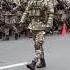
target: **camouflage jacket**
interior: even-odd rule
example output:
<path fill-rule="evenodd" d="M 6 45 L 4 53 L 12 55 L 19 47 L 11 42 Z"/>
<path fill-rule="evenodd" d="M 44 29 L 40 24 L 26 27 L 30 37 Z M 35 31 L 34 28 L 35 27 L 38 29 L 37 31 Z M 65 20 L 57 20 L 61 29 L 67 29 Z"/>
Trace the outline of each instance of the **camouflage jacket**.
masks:
<path fill-rule="evenodd" d="M 38 22 L 34 21 L 36 22 L 31 22 L 28 27 L 29 29 L 34 30 L 43 30 L 47 27 L 52 27 L 53 23 L 54 11 L 53 4 L 52 0 L 46 0 L 42 1 L 42 6 L 40 7 L 44 7 L 43 6 L 48 8 L 48 11 L 47 9 L 42 11 L 46 11 L 43 13 L 45 13 L 45 17 L 44 17 L 46 22 L 46 24 L 45 24 L 42 22 Z M 29 2 L 31 3 L 27 5 L 29 6 L 27 6 L 25 12 L 23 14 L 20 22 L 23 23 L 24 23 L 27 18 L 28 14 L 30 17 L 30 14 L 34 17 L 35 16 L 39 16 L 40 18 L 39 14 L 40 13 L 38 8 L 37 9 L 37 13 L 34 12 L 36 11 L 32 8 L 31 10 L 30 8 L 34 6 L 32 6 L 33 2 Z M 30 10 L 34 11 L 31 13 L 33 14 L 31 14 Z M 43 8 L 40 8 L 41 11 Z M 41 15 L 44 16 L 43 14 Z M 40 1 L 41 0 L 39 0 L 39 1 Z M 38 2 L 38 4 L 39 4 L 39 3 Z M 36 8 L 35 7 L 35 9 L 36 9 Z M 47 14 L 47 12 L 48 12 L 48 13 Z M 35 14 L 34 15 L 34 13 L 35 13 Z M 31 18 L 31 20 L 32 20 L 32 19 Z M 38 13 L 38 12 L 39 12 L 39 13 Z M 33 19 L 34 19 L 34 18 L 33 18 Z"/>

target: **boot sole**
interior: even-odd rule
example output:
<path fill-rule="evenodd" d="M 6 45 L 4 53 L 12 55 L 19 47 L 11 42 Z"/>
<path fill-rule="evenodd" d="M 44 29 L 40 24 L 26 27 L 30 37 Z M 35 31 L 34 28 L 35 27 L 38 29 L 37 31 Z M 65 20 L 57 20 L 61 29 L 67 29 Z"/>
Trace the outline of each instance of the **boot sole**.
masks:
<path fill-rule="evenodd" d="M 28 68 L 31 70 L 36 70 L 32 68 L 31 68 L 28 64 L 27 67 Z"/>
<path fill-rule="evenodd" d="M 40 67 L 36 67 L 39 68 L 45 68 L 47 66 L 42 66 Z"/>

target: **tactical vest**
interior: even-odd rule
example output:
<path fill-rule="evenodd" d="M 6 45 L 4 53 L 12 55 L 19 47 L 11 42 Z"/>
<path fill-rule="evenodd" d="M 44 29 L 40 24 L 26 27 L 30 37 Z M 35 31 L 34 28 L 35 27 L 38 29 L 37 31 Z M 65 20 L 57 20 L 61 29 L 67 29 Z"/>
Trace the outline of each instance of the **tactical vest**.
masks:
<path fill-rule="evenodd" d="M 42 1 L 36 1 L 38 0 L 34 1 L 33 2 L 29 10 L 29 16 L 34 17 L 34 16 L 39 17 L 40 15 L 40 11 L 43 5 Z"/>
<path fill-rule="evenodd" d="M 45 11 L 43 9 L 44 5 L 45 6 L 43 2 L 41 0 L 37 0 L 32 3 L 30 8 L 29 9 L 29 15 L 32 21 L 29 25 L 28 28 L 29 29 L 38 31 L 36 30 L 45 30 L 46 28 L 46 23 L 45 25 L 42 21 L 38 20 L 40 21 L 38 22 L 34 20 L 33 19 L 37 18 L 38 19 L 42 17 L 40 16 L 44 16 L 45 17 L 46 16 L 46 21 L 48 17 L 49 16 L 45 15 L 41 15 L 41 10 Z M 32 16 L 33 18 L 31 18 Z M 44 13 L 45 13 L 45 12 L 44 11 Z M 36 18 L 34 18 L 34 17 L 35 17 Z"/>

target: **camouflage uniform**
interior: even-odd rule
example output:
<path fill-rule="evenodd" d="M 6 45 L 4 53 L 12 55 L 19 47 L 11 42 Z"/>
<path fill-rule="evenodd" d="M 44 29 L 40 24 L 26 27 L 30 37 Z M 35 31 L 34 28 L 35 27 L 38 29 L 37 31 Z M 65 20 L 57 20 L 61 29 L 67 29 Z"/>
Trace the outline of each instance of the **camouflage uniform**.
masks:
<path fill-rule="evenodd" d="M 17 39 L 18 35 L 18 30 L 15 25 L 16 21 L 16 17 L 14 13 L 13 15 L 10 11 L 6 11 L 5 15 L 4 13 L 5 20 L 5 24 L 6 22 L 5 27 L 7 27 L 9 30 L 4 32 L 7 32 L 8 32 L 8 34 L 10 33 L 8 31 L 11 29 L 12 30 L 15 32 L 15 39 Z M 5 34 L 6 34 L 6 33 L 5 33 Z"/>
<path fill-rule="evenodd" d="M 19 34 L 19 36 L 21 36 L 21 32 L 22 34 L 24 27 L 23 29 L 23 25 L 20 26 L 19 23 L 23 12 L 21 11 L 17 11 L 16 16 L 17 14 L 17 20 L 16 24 L 17 22 L 16 26 L 18 30 Z"/>
<path fill-rule="evenodd" d="M 54 12 L 52 0 L 35 0 L 30 2 L 29 2 L 27 7 L 26 8 L 25 12 L 24 12 L 20 22 L 23 23 L 24 23 L 24 22 L 27 18 L 28 16 L 30 18 L 31 22 L 28 27 L 29 30 L 30 28 L 31 32 L 32 30 L 34 43 L 35 52 L 35 54 L 36 52 L 35 57 L 31 64 L 29 64 L 26 66 L 32 70 L 35 70 L 35 66 L 38 62 L 39 64 L 37 66 L 38 68 L 45 67 L 45 63 L 44 56 L 43 46 L 45 34 L 45 30 L 52 27 L 53 25 L 53 18 Z"/>
<path fill-rule="evenodd" d="M 54 9 L 55 11 L 55 15 L 56 17 L 59 16 L 59 19 L 57 19 L 58 30 L 61 31 L 61 29 L 64 23 L 67 24 L 67 21 L 66 20 L 69 14 L 69 9 L 70 5 L 69 7 L 70 1 L 68 0 L 57 0 L 57 2 Z M 57 14 L 57 15 L 56 16 L 56 14 Z M 56 22 L 56 21 L 55 20 L 55 22 Z"/>
<path fill-rule="evenodd" d="M 4 40 L 5 35 L 4 28 L 5 23 L 4 22 L 4 17 L 5 11 L 2 9 L 0 12 L 0 19 L 1 23 L 0 21 L 1 25 L 2 33 L 2 37 Z"/>
<path fill-rule="evenodd" d="M 2 7 L 0 5 L 0 40 L 2 37 L 2 27 L 1 29 L 2 23 L 1 17 L 2 11 Z"/>
<path fill-rule="evenodd" d="M 5 11 L 5 13 L 3 14 L 5 25 L 3 27 L 4 31 L 3 29 L 4 34 L 3 38 L 4 36 L 3 40 L 9 40 L 9 29 L 10 31 L 9 24 L 10 24 L 9 20 L 10 22 L 8 14 L 9 16 L 10 12 L 9 11 Z"/>

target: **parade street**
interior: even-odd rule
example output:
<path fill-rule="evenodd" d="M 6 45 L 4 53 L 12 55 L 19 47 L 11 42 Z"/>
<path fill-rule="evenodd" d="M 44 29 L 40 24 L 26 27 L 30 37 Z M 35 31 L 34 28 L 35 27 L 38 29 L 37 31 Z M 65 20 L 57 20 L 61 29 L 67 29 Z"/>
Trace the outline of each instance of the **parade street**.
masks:
<path fill-rule="evenodd" d="M 28 70 L 30 69 L 27 69 L 26 64 L 31 62 L 34 57 L 34 50 L 33 43 L 34 45 L 32 38 L 22 38 L 18 40 L 1 41 L 0 42 L 0 70 Z M 70 41 L 70 34 L 69 34 L 65 37 L 63 37 L 59 35 L 56 35 L 46 36 L 44 45 L 43 46 L 45 54 L 45 58 L 47 67 L 46 68 L 38 69 L 36 67 L 36 70 L 70 70 L 70 43 L 69 45 Z"/>

